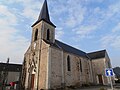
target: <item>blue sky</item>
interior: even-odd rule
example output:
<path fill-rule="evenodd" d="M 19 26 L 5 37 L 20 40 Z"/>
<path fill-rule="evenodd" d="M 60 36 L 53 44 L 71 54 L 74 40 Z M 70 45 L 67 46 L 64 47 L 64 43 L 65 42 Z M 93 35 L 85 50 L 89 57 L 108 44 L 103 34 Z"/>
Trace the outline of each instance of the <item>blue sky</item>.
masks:
<path fill-rule="evenodd" d="M 114 67 L 116 66 L 120 66 L 120 0 L 48 0 L 48 4 L 51 21 L 57 26 L 56 31 L 56 39 L 57 39 L 86 52 L 91 52 L 106 49 L 112 62 L 112 66 Z M 6 62 L 6 58 L 10 57 L 10 62 L 13 63 L 22 63 L 24 54 L 30 44 L 31 38 L 32 29 L 31 26 L 37 19 L 41 9 L 44 0 L 0 0 L 0 61 L 2 62 Z"/>

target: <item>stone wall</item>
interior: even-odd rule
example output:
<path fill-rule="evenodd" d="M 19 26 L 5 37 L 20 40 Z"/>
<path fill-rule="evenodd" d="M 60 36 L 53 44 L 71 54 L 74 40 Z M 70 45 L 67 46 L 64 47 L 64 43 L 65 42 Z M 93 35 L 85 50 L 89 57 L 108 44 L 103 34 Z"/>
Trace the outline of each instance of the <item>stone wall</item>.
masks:
<path fill-rule="evenodd" d="M 56 88 L 61 87 L 62 79 L 63 75 L 62 77 L 62 51 L 59 49 L 52 47 L 51 50 L 50 54 L 51 52 L 51 71 L 50 69 L 51 73 L 51 79 L 50 77 L 51 81 L 50 79 L 51 83 L 50 81 L 51 86 L 50 84 L 51 88 Z"/>
<path fill-rule="evenodd" d="M 43 24 L 43 30 L 44 28 L 43 33 L 43 40 L 44 38 L 46 41 L 47 36 L 47 31 L 49 28 L 50 36 L 49 34 L 50 42 L 54 43 L 55 41 L 55 28 L 49 24 L 45 22 L 43 22 L 44 26 Z"/>
<path fill-rule="evenodd" d="M 99 84 L 98 78 L 97 75 L 102 75 L 103 80 L 103 84 L 106 85 L 108 83 L 107 79 L 105 75 L 105 71 L 106 65 L 105 60 L 107 59 L 103 58 L 99 58 L 101 59 L 98 59 L 94 60 L 96 59 L 92 60 L 92 64 L 94 77 L 94 83 Z"/>
<path fill-rule="evenodd" d="M 51 88 L 60 87 L 62 87 L 62 85 L 69 86 L 81 86 L 83 84 L 87 84 L 92 83 L 91 76 L 92 78 L 91 73 L 92 73 L 90 68 L 91 64 L 90 60 L 86 58 L 81 57 L 70 53 L 68 53 L 64 51 L 63 51 L 60 49 L 52 47 L 51 50 L 51 78 L 50 78 L 51 80 L 50 85 L 51 83 Z M 68 71 L 67 67 L 68 69 L 67 64 L 67 58 L 68 54 L 70 57 L 70 65 L 71 69 L 72 70 Z M 80 59 L 81 61 L 82 72 L 80 69 Z"/>
<path fill-rule="evenodd" d="M 39 73 L 39 89 L 46 89 L 47 87 L 47 78 L 48 80 L 47 75 L 48 75 L 47 71 L 48 67 L 47 69 L 48 65 L 48 61 L 49 49 L 49 45 L 44 42 L 43 41 L 42 45 L 41 49 L 42 47 L 41 52 L 40 60 L 39 64 L 40 62 Z M 39 52 L 39 54 L 40 54 L 40 53 Z"/>
<path fill-rule="evenodd" d="M 79 62 L 79 58 L 76 57 L 72 54 L 66 53 L 65 51 L 64 56 L 64 61 L 65 75 L 65 80 L 66 86 L 70 86 L 78 84 L 80 84 L 80 73 L 78 67 L 79 67 L 77 62 Z M 70 71 L 68 71 L 68 68 L 67 65 L 68 67 L 67 62 L 67 58 L 69 54 L 70 60 Z"/>
<path fill-rule="evenodd" d="M 65 75 L 65 80 L 66 86 L 69 86 L 74 85 L 72 86 L 76 85 L 81 86 L 83 84 L 87 84 L 91 83 L 91 74 L 90 70 L 91 72 L 90 68 L 90 64 L 89 59 L 78 56 L 73 54 L 67 53 L 65 51 L 64 56 L 64 61 Z M 67 68 L 67 58 L 68 54 L 70 56 L 71 66 L 71 71 L 68 71 Z M 82 72 L 80 69 L 80 59 L 81 61 Z"/>

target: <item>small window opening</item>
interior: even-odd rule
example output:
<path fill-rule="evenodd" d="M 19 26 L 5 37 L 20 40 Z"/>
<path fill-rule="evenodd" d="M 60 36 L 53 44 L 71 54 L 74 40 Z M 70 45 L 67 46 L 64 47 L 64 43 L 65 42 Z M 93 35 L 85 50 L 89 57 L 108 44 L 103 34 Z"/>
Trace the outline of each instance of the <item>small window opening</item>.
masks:
<path fill-rule="evenodd" d="M 67 67 L 68 71 L 71 71 L 70 60 L 70 56 L 68 56 L 67 59 Z"/>
<path fill-rule="evenodd" d="M 80 70 L 82 73 L 82 63 L 80 58 Z"/>
<path fill-rule="evenodd" d="M 38 29 L 36 29 L 35 34 L 34 40 L 35 42 L 38 38 Z"/>
<path fill-rule="evenodd" d="M 47 40 L 50 40 L 50 32 L 48 28 L 47 33 Z"/>

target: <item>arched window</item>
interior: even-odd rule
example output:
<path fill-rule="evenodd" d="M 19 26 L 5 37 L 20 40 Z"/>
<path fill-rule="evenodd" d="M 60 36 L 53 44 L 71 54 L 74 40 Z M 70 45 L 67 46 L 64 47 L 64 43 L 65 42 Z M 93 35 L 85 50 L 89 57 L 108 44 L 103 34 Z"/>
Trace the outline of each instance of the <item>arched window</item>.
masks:
<path fill-rule="evenodd" d="M 36 41 L 38 37 L 38 29 L 36 29 L 34 39 L 34 41 Z"/>
<path fill-rule="evenodd" d="M 50 32 L 48 28 L 47 33 L 47 40 L 50 40 Z"/>
<path fill-rule="evenodd" d="M 80 70 L 82 73 L 82 63 L 80 58 Z"/>
<path fill-rule="evenodd" d="M 70 60 L 70 56 L 68 54 L 67 59 L 67 70 L 70 71 L 71 71 Z"/>

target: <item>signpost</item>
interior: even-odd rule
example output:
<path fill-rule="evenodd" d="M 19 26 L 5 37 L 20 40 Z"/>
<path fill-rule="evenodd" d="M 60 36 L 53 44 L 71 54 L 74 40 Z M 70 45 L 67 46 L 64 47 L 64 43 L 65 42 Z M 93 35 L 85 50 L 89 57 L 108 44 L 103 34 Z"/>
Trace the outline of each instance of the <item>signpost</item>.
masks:
<path fill-rule="evenodd" d="M 113 90 L 113 86 L 111 77 L 115 74 L 113 74 L 113 69 L 111 68 L 107 68 L 105 71 L 105 75 L 110 78 L 111 85 L 111 89 Z"/>

